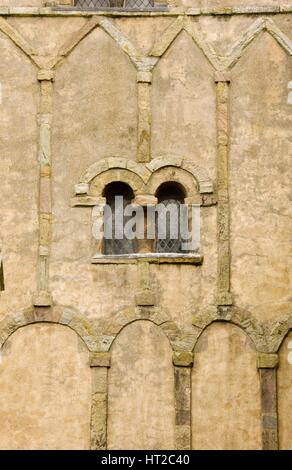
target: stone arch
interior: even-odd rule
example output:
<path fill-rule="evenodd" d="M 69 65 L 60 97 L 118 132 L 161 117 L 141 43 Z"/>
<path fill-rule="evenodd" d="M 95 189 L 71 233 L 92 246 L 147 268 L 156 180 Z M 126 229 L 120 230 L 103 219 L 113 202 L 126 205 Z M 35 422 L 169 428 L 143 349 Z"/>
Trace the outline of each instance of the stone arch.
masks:
<path fill-rule="evenodd" d="M 165 166 L 156 170 L 151 176 L 146 186 L 146 192 L 149 194 L 155 195 L 158 189 L 163 183 L 168 182 L 172 182 L 177 183 L 182 186 L 187 198 L 190 198 L 196 194 L 198 194 L 198 190 L 197 183 L 194 179 L 191 174 L 179 167 L 169 166 Z"/>
<path fill-rule="evenodd" d="M 158 156 L 152 160 L 149 164 L 147 164 L 148 169 L 153 173 L 165 167 L 173 167 L 180 168 L 191 175 L 196 183 L 198 187 L 200 193 L 212 193 L 214 190 L 213 184 L 206 171 L 198 165 L 191 162 L 187 159 L 183 157 L 175 156 L 168 156 L 166 157 L 162 156 Z"/>
<path fill-rule="evenodd" d="M 284 342 L 289 334 L 292 330 L 292 314 L 290 314 L 278 319 L 271 324 L 269 340 L 270 348 L 271 352 L 278 352 L 282 347 Z"/>
<path fill-rule="evenodd" d="M 97 349 L 97 340 L 92 326 L 87 319 L 71 307 L 60 307 L 44 308 L 30 308 L 16 314 L 6 316 L 0 323 L 0 347 L 2 347 L 11 335 L 20 328 L 37 323 L 49 323 L 58 324 L 69 327 L 71 329 L 83 340 L 89 351 L 95 352 Z"/>
<path fill-rule="evenodd" d="M 109 351 L 111 348 L 115 340 L 124 328 L 130 324 L 140 320 L 148 320 L 157 326 L 162 329 L 168 339 L 173 350 L 178 350 L 180 347 L 181 338 L 184 337 L 184 333 L 173 320 L 172 320 L 163 312 L 158 308 L 150 308 L 146 310 L 137 307 L 135 308 L 127 308 L 116 313 L 111 319 L 106 321 L 102 326 L 102 333 L 99 338 L 98 349 L 101 351 Z"/>
<path fill-rule="evenodd" d="M 124 183 L 131 187 L 131 188 L 136 196 L 141 190 L 143 186 L 143 182 L 140 177 L 136 174 L 126 169 L 120 169 L 114 168 L 106 171 L 98 176 L 92 180 L 90 187 L 90 194 L 94 196 L 102 196 L 104 191 L 105 187 L 111 183 L 116 182 Z"/>
<path fill-rule="evenodd" d="M 212 325 L 212 324 L 220 322 L 233 325 L 239 328 L 247 335 L 254 345 L 257 351 L 266 352 L 270 352 L 268 342 L 264 330 L 263 324 L 253 317 L 250 312 L 246 312 L 239 308 L 231 307 L 223 310 L 215 306 L 210 306 L 194 315 L 192 324 L 200 330 L 197 335 L 196 344 L 205 329 Z"/>
<path fill-rule="evenodd" d="M 83 173 L 80 178 L 79 183 L 90 183 L 93 179 L 97 177 L 102 173 L 108 170 L 113 169 L 120 169 L 127 170 L 131 172 L 141 179 L 144 183 L 147 181 L 150 175 L 150 171 L 142 165 L 126 158 L 120 157 L 110 157 L 99 160 L 88 167 Z"/>
<path fill-rule="evenodd" d="M 145 165 L 122 157 L 111 157 L 100 160 L 89 166 L 80 177 L 79 182 L 75 187 L 75 194 L 79 194 L 86 195 L 90 194 L 91 188 L 95 181 L 96 188 L 95 193 L 98 192 L 100 196 L 104 185 L 115 180 L 122 181 L 130 185 L 134 192 L 143 193 L 147 188 L 147 184 L 151 185 L 150 181 L 153 174 L 167 167 L 177 168 L 180 173 L 180 177 L 187 187 L 198 187 L 200 194 L 209 193 L 213 193 L 214 189 L 213 183 L 204 169 L 182 157 L 176 156 L 170 156 L 166 157 L 160 156 L 155 158 L 149 163 Z"/>

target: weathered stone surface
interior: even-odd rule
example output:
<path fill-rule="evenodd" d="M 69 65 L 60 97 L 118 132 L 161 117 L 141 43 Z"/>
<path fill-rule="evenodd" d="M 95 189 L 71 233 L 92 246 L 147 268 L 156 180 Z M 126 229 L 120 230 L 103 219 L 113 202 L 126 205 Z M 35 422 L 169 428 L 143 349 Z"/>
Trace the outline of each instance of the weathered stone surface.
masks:
<path fill-rule="evenodd" d="M 89 184 L 87 183 L 79 183 L 75 185 L 74 190 L 75 188 L 75 193 L 76 195 L 80 195 L 87 194 L 89 189 Z"/>
<path fill-rule="evenodd" d="M 277 396 L 276 373 L 275 368 L 265 368 L 259 370 L 260 379 L 261 397 L 262 426 L 262 442 L 263 450 L 278 450 L 278 428 L 277 405 Z"/>
<path fill-rule="evenodd" d="M 142 206 L 156 205 L 158 203 L 158 199 L 155 196 L 146 194 L 140 194 L 136 196 L 133 202 L 133 204 L 136 204 Z"/>
<path fill-rule="evenodd" d="M 36 293 L 35 293 L 33 297 L 33 305 L 37 307 L 44 307 L 51 306 L 52 304 L 52 297 L 49 291 L 40 291 Z"/>
<path fill-rule="evenodd" d="M 0 438 L 0 447 L 106 448 L 107 415 L 110 421 L 109 446 L 190 449 L 192 421 L 194 448 L 277 448 L 276 377 L 278 373 L 279 448 L 291 449 L 290 381 L 291 278 L 290 111 L 291 6 L 282 0 L 247 0 L 243 6 L 239 0 L 170 1 L 168 12 L 114 12 L 58 11 L 32 0 L 29 7 L 21 0 L 6 8 L 7 0 L 0 7 L 1 82 L 0 177 L 1 260 L 0 287 L 0 341 L 3 345 L 0 368 L 0 420 L 5 423 Z M 102 217 L 105 185 L 118 180 L 132 187 L 137 203 L 154 203 L 158 187 L 169 180 L 183 186 L 186 202 L 201 204 L 201 255 L 144 253 L 135 254 L 104 259 L 102 240 L 97 246 L 92 233 L 93 219 Z M 109 355 L 117 353 L 110 376 L 110 399 L 107 411 Z M 25 394 L 14 394 L 20 376 Z M 225 432 L 215 434 L 214 422 L 219 422 Z M 276 372 L 277 352 L 286 336 L 280 351 L 280 368 Z M 193 400 L 191 404 L 190 377 L 192 373 Z M 124 431 L 125 413 L 130 426 Z M 147 266 L 145 277 L 140 265 Z M 246 333 L 244 337 L 234 325 Z"/>
<path fill-rule="evenodd" d="M 109 353 L 99 352 L 101 353 L 91 353 L 90 358 L 90 367 L 110 367 L 110 357 Z"/>
<path fill-rule="evenodd" d="M 191 427 L 187 425 L 177 425 L 175 430 L 176 444 L 176 450 L 190 450 L 190 445 Z"/>
<path fill-rule="evenodd" d="M 145 72 L 139 71 L 141 72 L 137 72 L 137 82 L 147 83 L 151 83 L 152 81 L 152 73 L 150 72 Z"/>
<path fill-rule="evenodd" d="M 138 140 L 137 157 L 137 161 L 147 163 L 150 159 L 150 141 L 151 137 L 150 132 L 151 121 L 150 100 L 150 88 L 149 83 L 143 81 L 139 81 L 138 86 Z"/>
<path fill-rule="evenodd" d="M 94 393 L 92 397 L 91 414 L 91 421 L 90 425 L 91 437 L 91 450 L 105 450 L 107 446 L 106 447 L 107 431 L 106 425 L 107 413 L 107 393 Z"/>
<path fill-rule="evenodd" d="M 276 368 L 278 365 L 279 359 L 277 354 L 258 353 L 257 360 L 257 367 L 260 368 Z"/>
<path fill-rule="evenodd" d="M 188 352 L 182 351 L 184 352 L 176 351 L 173 354 L 173 362 L 175 366 L 181 366 L 183 367 L 188 366 L 192 366 L 194 358 L 193 359 L 193 354 L 192 352 Z"/>
<path fill-rule="evenodd" d="M 155 305 L 155 296 L 153 292 L 149 289 L 148 290 L 144 289 L 146 290 L 137 293 L 135 298 L 137 307 L 138 306 L 151 306 Z"/>
<path fill-rule="evenodd" d="M 52 81 L 54 80 L 55 74 L 54 70 L 50 70 L 42 69 L 43 70 L 39 70 L 37 77 L 39 81 Z"/>

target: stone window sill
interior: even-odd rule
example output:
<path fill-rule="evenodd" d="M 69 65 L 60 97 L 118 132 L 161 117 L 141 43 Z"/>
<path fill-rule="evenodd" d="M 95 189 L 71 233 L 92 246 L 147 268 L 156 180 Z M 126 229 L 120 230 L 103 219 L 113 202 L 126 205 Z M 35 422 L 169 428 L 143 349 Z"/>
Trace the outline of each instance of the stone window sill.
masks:
<path fill-rule="evenodd" d="M 167 12 L 169 8 L 165 5 L 143 8 L 129 8 L 107 7 L 88 7 L 57 5 L 59 6 L 52 7 L 52 10 L 57 12 L 57 11 L 90 12 L 100 12 L 98 13 L 106 12 L 119 13 L 123 12 L 128 13 L 138 13 L 161 12 Z"/>
<path fill-rule="evenodd" d="M 94 264 L 136 264 L 139 262 L 145 262 L 153 264 L 181 264 L 198 265 L 202 264 L 203 258 L 200 254 L 191 254 L 157 253 L 134 253 L 136 254 L 118 255 L 97 255 L 92 258 L 91 263 Z"/>

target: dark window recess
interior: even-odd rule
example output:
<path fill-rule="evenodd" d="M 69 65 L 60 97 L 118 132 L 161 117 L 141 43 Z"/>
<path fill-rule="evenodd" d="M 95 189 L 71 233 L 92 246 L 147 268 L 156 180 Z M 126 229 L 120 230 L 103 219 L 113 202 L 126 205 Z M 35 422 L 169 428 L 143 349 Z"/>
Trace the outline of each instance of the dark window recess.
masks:
<path fill-rule="evenodd" d="M 115 221 L 123 219 L 123 228 L 131 217 L 125 217 L 123 214 L 125 207 L 131 204 L 132 199 L 134 198 L 134 194 L 131 188 L 126 183 L 114 182 L 108 185 L 105 189 L 104 194 L 107 204 L 111 209 L 111 215 L 107 214 L 105 210 L 104 227 L 105 236 L 103 242 L 103 251 L 105 255 L 109 255 L 130 254 L 135 252 L 136 245 L 135 240 L 129 240 L 124 235 L 122 239 L 116 238 L 115 227 Z M 121 213 L 119 213 L 116 205 L 115 204 L 115 196 L 123 196 L 123 205 L 119 209 Z M 108 231 L 111 237 L 112 238 L 106 238 Z"/>
<path fill-rule="evenodd" d="M 106 8 L 133 9 L 137 9 L 141 10 L 150 8 L 154 7 L 154 0 L 78 0 L 74 3 L 76 7 L 85 8 L 92 8 L 99 9 Z"/>
<path fill-rule="evenodd" d="M 180 186 L 174 183 L 165 183 L 160 186 L 156 195 L 158 199 L 158 203 L 164 205 L 166 209 L 170 209 L 166 214 L 166 216 L 157 214 L 156 219 L 156 232 L 155 251 L 161 253 L 186 253 L 182 249 L 183 240 L 181 236 L 180 225 L 180 208 L 184 201 L 184 193 Z M 171 218 L 171 207 L 177 210 L 177 235 L 174 239 L 171 231 L 170 222 Z M 166 237 L 164 238 L 159 238 L 158 227 L 160 223 L 164 225 L 166 221 L 165 233 Z"/>
<path fill-rule="evenodd" d="M 1 252 L 0 255 L 0 291 L 4 291 L 4 277 L 3 264 L 1 256 Z"/>

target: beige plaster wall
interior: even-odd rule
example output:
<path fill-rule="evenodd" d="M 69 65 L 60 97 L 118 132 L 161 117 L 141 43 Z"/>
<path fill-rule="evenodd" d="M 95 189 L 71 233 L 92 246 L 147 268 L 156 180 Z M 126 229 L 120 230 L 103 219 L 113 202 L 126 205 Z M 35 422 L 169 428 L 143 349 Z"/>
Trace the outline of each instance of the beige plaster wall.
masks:
<path fill-rule="evenodd" d="M 163 265 L 151 267 L 151 278 L 157 292 L 159 305 L 168 314 L 169 318 L 173 319 L 180 325 L 191 324 L 194 311 L 205 308 L 213 302 L 216 295 L 216 263 L 217 259 L 216 238 L 216 214 L 214 208 L 201 208 L 201 236 L 202 252 L 204 259 L 202 266 L 187 266 Z"/>
<path fill-rule="evenodd" d="M 116 155 L 135 160 L 136 151 L 137 104 L 136 75 L 133 65 L 112 39 L 101 30 L 95 30 L 83 40 L 59 68 L 56 75 L 54 103 L 53 156 L 53 214 L 54 222 L 52 260 L 52 280 L 56 294 L 56 302 L 74 305 L 82 312 L 95 317 L 108 316 L 114 311 L 130 303 L 135 285 L 135 267 L 95 267 L 90 265 L 90 259 L 94 254 L 91 229 L 91 208 L 68 208 L 75 184 L 89 165 L 103 158 Z"/>
<path fill-rule="evenodd" d="M 31 6 L 36 7 L 43 6 L 45 2 L 46 1 L 38 0 L 1 0 L 0 6 L 19 7 L 28 7 L 26 6 L 33 7 Z"/>
<path fill-rule="evenodd" d="M 72 37 L 72 34 L 76 33 L 87 22 L 87 18 L 77 17 L 71 17 L 69 22 L 67 18 L 55 17 L 9 16 L 5 18 L 10 25 L 14 28 L 32 45 L 38 50 L 39 54 L 45 56 L 50 55 L 55 56 L 62 45 Z"/>
<path fill-rule="evenodd" d="M 187 0 L 182 0 L 182 4 L 187 6 L 204 8 L 208 7 L 213 8 L 221 8 L 233 6 L 256 6 L 254 5 L 263 6 L 268 6 L 283 5 L 287 4 L 287 0 L 243 0 Z"/>
<path fill-rule="evenodd" d="M 193 449 L 228 450 L 261 449 L 260 412 L 259 385 L 258 373 L 256 367 L 256 353 L 247 336 L 237 326 L 221 323 L 217 323 L 208 328 L 199 339 L 195 349 L 195 358 L 192 376 L 192 433 Z"/>
<path fill-rule="evenodd" d="M 279 424 L 279 442 L 281 450 L 292 450 L 292 431 L 291 418 L 292 396 L 292 332 L 290 332 L 283 343 L 280 350 L 280 360 L 277 379 L 278 379 L 278 402 Z"/>
<path fill-rule="evenodd" d="M 52 235 L 49 285 L 54 304 L 71 306 L 92 322 L 94 333 L 99 338 L 104 320 L 111 320 L 119 310 L 134 308 L 140 284 L 139 269 L 134 265 L 91 265 L 91 258 L 95 251 L 91 230 L 91 208 L 70 206 L 75 185 L 86 168 L 104 157 L 121 156 L 135 162 L 137 152 L 137 73 L 129 58 L 109 35 L 99 28 L 88 34 L 57 67 L 54 84 L 52 138 Z M 292 80 L 291 57 L 265 32 L 246 48 L 231 74 L 230 97 L 231 130 L 229 172 L 231 229 L 231 283 L 235 312 L 245 316 L 243 327 L 250 332 L 254 318 L 264 323 L 258 339 L 266 346 L 271 326 L 267 320 L 287 321 L 285 315 L 291 314 L 291 108 L 288 104 L 288 82 Z M 74 332 L 58 325 L 36 325 L 21 329 L 12 335 L 3 350 L 0 368 L 0 420 L 5 423 L 0 432 L 0 448 L 89 448 L 91 393 L 87 351 Z M 15 314 L 31 306 L 37 278 L 39 168 L 37 159 L 39 92 L 37 68 L 13 41 L 0 31 L 0 80 L 2 88 L 0 139 L 0 246 L 4 260 L 5 291 L 0 294 L 0 317 Z M 195 349 L 195 363 L 192 375 L 192 420 L 194 448 L 256 449 L 261 447 L 259 378 L 256 366 L 256 352 L 246 335 L 233 325 L 215 324 L 202 335 Z M 124 328 L 113 344 L 109 383 L 108 448 L 175 448 L 175 416 L 172 350 L 161 328 L 141 320 Z M 152 127 L 151 155 L 180 155 L 201 166 L 214 182 L 216 198 L 216 88 L 213 68 L 189 35 L 184 31 L 178 35 L 154 69 L 151 95 Z M 192 315 L 202 312 L 202 325 L 216 308 L 218 246 L 217 205 L 202 208 L 201 231 L 203 262 L 201 266 L 171 265 L 150 265 L 150 280 L 158 312 L 176 323 L 168 325 L 170 332 L 176 325 L 193 334 Z M 49 56 L 52 63 L 63 45 L 88 22 L 85 18 L 16 17 L 5 18 L 9 25 L 37 50 L 42 65 Z M 206 41 L 213 45 L 219 59 L 226 56 L 245 31 L 259 17 L 241 15 L 229 17 L 202 16 L 192 20 Z M 134 44 L 140 54 L 148 54 L 175 17 L 109 19 Z M 279 389 L 280 447 L 289 448 L 290 369 L 286 361 L 288 338 L 282 347 L 278 378 Z M 291 14 L 272 16 L 273 21 L 291 39 Z M 231 318 L 233 309 L 221 308 L 219 314 Z M 210 0 L 192 6 L 217 6 Z M 13 330 L 8 320 L 5 324 L 5 335 Z M 100 343 L 104 349 L 111 337 Z"/>
<path fill-rule="evenodd" d="M 5 291 L 1 294 L 0 311 L 0 317 L 6 314 L 31 305 L 31 297 L 36 288 L 36 274 L 35 269 L 37 256 L 38 236 L 38 214 L 37 209 L 38 195 L 37 128 L 38 84 L 36 78 L 36 69 L 29 60 L 7 37 L 0 33 L 0 51 L 1 56 L 0 67 L 1 96 L 0 115 L 1 124 L 0 129 L 0 178 L 1 182 L 0 201 L 1 210 L 0 227 L 0 242 L 5 263 Z"/>
<path fill-rule="evenodd" d="M 26 327 L 15 332 L 5 344 L 1 354 L 0 377 L 0 413 L 1 417 L 0 438 L 0 449 L 89 449 L 91 382 L 87 348 L 75 332 L 64 326 L 40 324 Z"/>
<path fill-rule="evenodd" d="M 281 314 L 285 314 L 291 312 L 291 282 L 292 278 L 291 247 L 292 212 L 291 207 L 291 164 L 292 146 L 290 136 L 292 121 L 291 107 L 288 103 L 288 83 L 291 79 L 290 58 L 269 34 L 263 33 L 251 46 L 236 66 L 232 76 L 231 97 L 231 123 L 230 182 L 231 219 L 232 285 L 236 303 L 250 310 L 253 315 L 260 319 L 274 318 Z"/>
<path fill-rule="evenodd" d="M 152 124 L 153 128 L 152 135 L 152 155 L 181 155 L 186 157 L 191 161 L 204 167 L 210 177 L 214 177 L 215 171 L 216 146 L 215 87 L 213 76 L 213 69 L 203 54 L 186 32 L 181 32 L 161 59 L 155 69 L 153 76 L 153 88 L 152 95 L 153 111 Z M 155 103 L 161 103 L 157 107 Z"/>
<path fill-rule="evenodd" d="M 108 422 L 108 449 L 173 449 L 175 445 L 174 438 L 174 380 L 171 349 L 168 340 L 162 331 L 150 322 L 140 321 L 131 324 L 122 331 L 114 343 L 112 350 L 112 362 L 109 374 Z"/>

